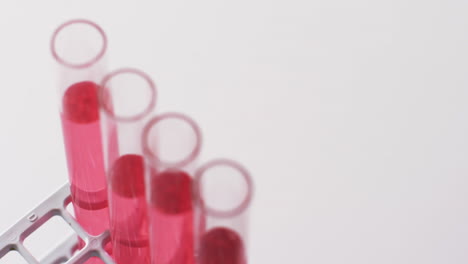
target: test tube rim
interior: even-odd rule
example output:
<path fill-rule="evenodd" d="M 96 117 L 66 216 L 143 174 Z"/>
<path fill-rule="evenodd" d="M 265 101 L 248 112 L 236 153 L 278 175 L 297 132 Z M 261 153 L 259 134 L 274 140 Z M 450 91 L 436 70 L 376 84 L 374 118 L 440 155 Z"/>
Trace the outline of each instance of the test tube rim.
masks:
<path fill-rule="evenodd" d="M 107 50 L 108 42 L 107 37 L 103 29 L 96 23 L 92 21 L 85 19 L 73 19 L 65 22 L 55 29 L 51 38 L 51 42 L 50 46 L 51 48 L 51 52 L 55 60 L 62 65 L 70 68 L 79 69 L 87 68 L 93 65 L 103 58 Z M 55 41 L 60 32 L 67 27 L 74 24 L 85 24 L 90 26 L 94 28 L 99 33 L 102 38 L 103 43 L 101 48 L 99 52 L 93 57 L 90 60 L 83 63 L 71 63 L 64 59 L 57 53 Z"/>
<path fill-rule="evenodd" d="M 195 204 L 207 215 L 212 217 L 223 218 L 230 218 L 239 215 L 245 211 L 249 206 L 253 197 L 254 187 L 253 181 L 251 176 L 247 169 L 239 163 L 230 159 L 220 158 L 208 162 L 203 165 L 195 172 L 194 179 L 194 188 L 193 192 L 195 196 Z M 215 167 L 218 166 L 227 166 L 232 168 L 238 171 L 243 177 L 247 185 L 247 193 L 241 203 L 236 207 L 232 209 L 228 210 L 222 210 L 214 209 L 206 205 L 203 198 L 202 194 L 202 185 L 201 183 L 204 173 L 211 168 Z"/>
<path fill-rule="evenodd" d="M 143 152 L 145 157 L 148 158 L 151 166 L 155 166 L 167 168 L 182 168 L 188 165 L 196 159 L 200 153 L 202 144 L 202 134 L 200 129 L 196 122 L 191 118 L 184 114 L 176 112 L 167 112 L 158 115 L 154 117 L 148 121 L 143 130 L 142 137 L 142 146 Z M 178 119 L 183 121 L 187 123 L 192 129 L 195 135 L 196 142 L 195 146 L 191 152 L 185 157 L 175 162 L 168 162 L 161 159 L 151 151 L 151 147 L 149 147 L 148 140 L 152 127 L 162 121 L 167 119 Z"/>
<path fill-rule="evenodd" d="M 132 68 L 120 68 L 109 73 L 104 76 L 101 82 L 99 89 L 99 103 L 101 108 L 106 115 L 107 116 L 112 119 L 121 122 L 130 122 L 137 121 L 149 114 L 154 110 L 156 106 L 157 94 L 157 90 L 156 86 L 154 82 L 150 76 L 144 72 L 138 69 Z M 149 88 L 151 92 L 151 97 L 149 102 L 142 112 L 131 116 L 119 116 L 113 113 L 113 112 L 106 103 L 106 100 L 104 100 L 104 95 L 106 90 L 107 84 L 111 79 L 118 75 L 123 74 L 128 74 L 128 73 L 137 75 L 143 79 L 147 83 Z"/>

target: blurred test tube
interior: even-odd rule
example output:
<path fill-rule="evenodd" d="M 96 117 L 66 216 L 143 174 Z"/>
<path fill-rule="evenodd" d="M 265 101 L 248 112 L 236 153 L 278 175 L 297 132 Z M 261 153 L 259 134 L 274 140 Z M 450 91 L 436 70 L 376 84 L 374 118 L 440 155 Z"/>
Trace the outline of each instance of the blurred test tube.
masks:
<path fill-rule="evenodd" d="M 59 73 L 60 109 L 65 147 L 67 159 L 72 198 L 76 219 L 88 233 L 96 236 L 109 228 L 107 194 L 102 145 L 98 97 L 97 93 L 98 87 L 96 83 L 101 80 L 106 65 L 105 61 L 107 45 L 107 39 L 103 30 L 97 25 L 91 21 L 78 19 L 69 21 L 59 26 L 53 34 L 51 41 L 51 52 L 59 67 Z"/>
<path fill-rule="evenodd" d="M 142 142 L 148 164 L 147 168 L 148 194 L 150 222 L 151 264 L 194 264 L 193 212 L 192 193 L 192 178 L 195 164 L 201 148 L 201 133 L 199 127 L 191 118 L 179 113 L 166 113 L 155 117 L 145 126 Z"/>
<path fill-rule="evenodd" d="M 195 236 L 196 242 L 197 264 L 215 264 L 219 263 L 228 264 L 246 264 L 247 260 L 248 210 L 252 196 L 253 190 L 253 184 L 250 175 L 247 170 L 235 161 L 224 159 L 219 159 L 210 162 L 199 168 L 195 173 L 194 188 L 196 207 Z"/>
<path fill-rule="evenodd" d="M 117 263 L 137 263 L 141 264 L 150 263 L 148 229 L 147 206 L 145 192 L 145 170 L 143 152 L 140 141 L 143 128 L 156 104 L 156 88 L 150 77 L 141 71 L 133 69 L 120 69 L 105 76 L 101 85 L 100 102 L 104 117 L 103 124 L 105 146 L 106 166 L 109 187 L 110 232 L 114 258 Z"/>

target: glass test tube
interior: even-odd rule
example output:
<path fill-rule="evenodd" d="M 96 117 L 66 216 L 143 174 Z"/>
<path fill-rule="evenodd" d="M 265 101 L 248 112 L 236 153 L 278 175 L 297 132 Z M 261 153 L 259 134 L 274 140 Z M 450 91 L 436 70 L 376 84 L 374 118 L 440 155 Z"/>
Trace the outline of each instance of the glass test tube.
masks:
<path fill-rule="evenodd" d="M 253 184 L 250 176 L 246 169 L 236 162 L 225 159 L 218 159 L 205 164 L 196 171 L 194 181 L 194 190 L 196 205 L 196 240 L 197 264 L 215 264 L 219 263 L 228 264 L 247 264 L 247 233 L 248 208 L 252 197 L 253 189 Z"/>
<path fill-rule="evenodd" d="M 109 227 L 107 194 L 102 145 L 98 99 L 98 83 L 102 77 L 105 66 L 105 57 L 107 45 L 107 39 L 103 30 L 97 25 L 91 21 L 78 19 L 69 21 L 59 26 L 53 34 L 51 41 L 51 52 L 59 67 L 60 110 L 69 175 L 73 205 L 76 219 L 90 235 L 99 235 Z"/>
<path fill-rule="evenodd" d="M 149 202 L 151 263 L 156 264 L 194 264 L 193 212 L 192 193 L 192 178 L 195 162 L 199 154 L 201 146 L 201 133 L 199 128 L 193 120 L 183 114 L 175 113 L 166 113 L 155 117 L 146 125 L 142 139 L 142 143 L 147 161 L 147 177 L 149 191 L 147 197 Z"/>
<path fill-rule="evenodd" d="M 150 254 L 149 249 L 147 205 L 145 193 L 145 170 L 143 152 L 140 141 L 143 128 L 156 104 L 156 88 L 150 77 L 141 71 L 133 69 L 120 69 L 105 76 L 101 85 L 100 103 L 104 119 L 104 130 L 106 165 L 109 193 L 110 229 L 113 256 L 117 263 L 137 263 L 141 264 L 150 263 Z"/>

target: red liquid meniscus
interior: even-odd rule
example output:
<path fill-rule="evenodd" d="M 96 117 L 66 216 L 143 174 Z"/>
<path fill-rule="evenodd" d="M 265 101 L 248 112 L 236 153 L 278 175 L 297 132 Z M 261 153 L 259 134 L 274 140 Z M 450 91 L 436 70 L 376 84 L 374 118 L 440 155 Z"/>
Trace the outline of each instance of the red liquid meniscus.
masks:
<path fill-rule="evenodd" d="M 109 173 L 110 187 L 111 189 L 109 202 L 110 206 L 110 229 L 112 241 L 113 255 L 117 263 L 129 263 L 149 264 L 150 262 L 147 214 L 147 205 L 145 197 L 144 171 L 145 169 L 142 155 L 128 154 L 120 157 L 115 161 Z"/>
<path fill-rule="evenodd" d="M 199 264 L 246 264 L 246 261 L 244 247 L 241 237 L 233 230 L 223 227 L 219 227 L 210 230 L 203 235 L 201 239 L 200 250 L 198 260 Z"/>
<path fill-rule="evenodd" d="M 190 264 L 194 263 L 193 227 L 192 188 L 192 181 L 190 176 L 186 172 L 175 170 L 168 170 L 160 173 L 153 173 L 151 177 L 151 204 L 150 208 L 151 230 L 151 249 L 153 262 L 160 264 Z"/>
<path fill-rule="evenodd" d="M 109 227 L 106 183 L 104 167 L 101 135 L 101 131 L 99 121 L 99 110 L 97 92 L 97 85 L 89 80 L 71 85 L 65 92 L 62 103 L 62 112 L 61 116 L 67 159 L 72 198 L 74 208 L 77 221 L 80 223 L 87 232 L 93 235 L 99 235 Z"/>

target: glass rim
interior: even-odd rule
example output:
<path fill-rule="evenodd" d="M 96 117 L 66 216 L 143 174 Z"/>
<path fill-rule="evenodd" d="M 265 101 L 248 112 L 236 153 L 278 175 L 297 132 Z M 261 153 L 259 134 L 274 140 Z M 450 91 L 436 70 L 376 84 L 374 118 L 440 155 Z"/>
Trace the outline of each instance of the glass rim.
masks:
<path fill-rule="evenodd" d="M 194 180 L 194 189 L 195 199 L 196 203 L 203 212 L 207 215 L 215 217 L 224 218 L 230 218 L 239 215 L 245 211 L 249 206 L 253 197 L 253 181 L 247 169 L 237 162 L 229 159 L 217 159 L 209 162 L 200 167 L 195 173 Z M 218 166 L 226 166 L 234 169 L 239 172 L 245 181 L 247 185 L 247 192 L 243 200 L 235 207 L 233 209 L 225 210 L 214 209 L 206 205 L 206 203 L 202 194 L 202 190 L 203 190 L 201 182 L 203 178 L 204 173 L 209 169 Z"/>
<path fill-rule="evenodd" d="M 128 122 L 137 121 L 141 119 L 153 111 L 156 105 L 157 91 L 156 86 L 150 76 L 143 72 L 137 69 L 131 68 L 122 68 L 111 72 L 105 75 L 100 85 L 99 90 L 99 103 L 101 108 L 107 116 L 117 121 L 124 122 Z M 147 84 L 151 92 L 151 97 L 147 106 L 143 110 L 142 112 L 129 116 L 120 116 L 115 114 L 114 112 L 106 102 L 105 95 L 107 90 L 106 86 L 109 81 L 113 78 L 122 74 L 130 74 L 135 75 L 143 79 Z"/>
<path fill-rule="evenodd" d="M 160 166 L 166 168 L 182 168 L 188 165 L 196 159 L 200 153 L 202 142 L 202 135 L 201 131 L 199 127 L 194 120 L 187 116 L 181 113 L 173 112 L 166 112 L 168 113 L 163 113 L 152 118 L 144 127 L 141 140 L 143 152 L 146 157 L 150 160 L 152 166 Z M 177 119 L 182 121 L 186 123 L 190 126 L 194 133 L 196 142 L 195 145 L 189 154 L 179 160 L 174 162 L 170 162 L 163 160 L 154 153 L 149 145 L 150 130 L 159 123 L 171 119 Z"/>
<path fill-rule="evenodd" d="M 100 26 L 93 22 L 89 20 L 83 19 L 74 19 L 66 22 L 60 25 L 53 33 L 50 44 L 51 52 L 55 60 L 62 65 L 68 67 L 78 69 L 86 68 L 91 66 L 98 62 L 102 58 L 103 58 L 105 53 L 106 53 L 108 41 L 107 42 L 107 37 L 104 31 Z M 96 30 L 101 36 L 103 41 L 102 46 L 99 52 L 93 57 L 89 60 L 83 63 L 72 63 L 62 58 L 58 53 L 56 49 L 56 39 L 60 32 L 67 27 L 75 24 L 84 24 L 90 26 Z"/>

